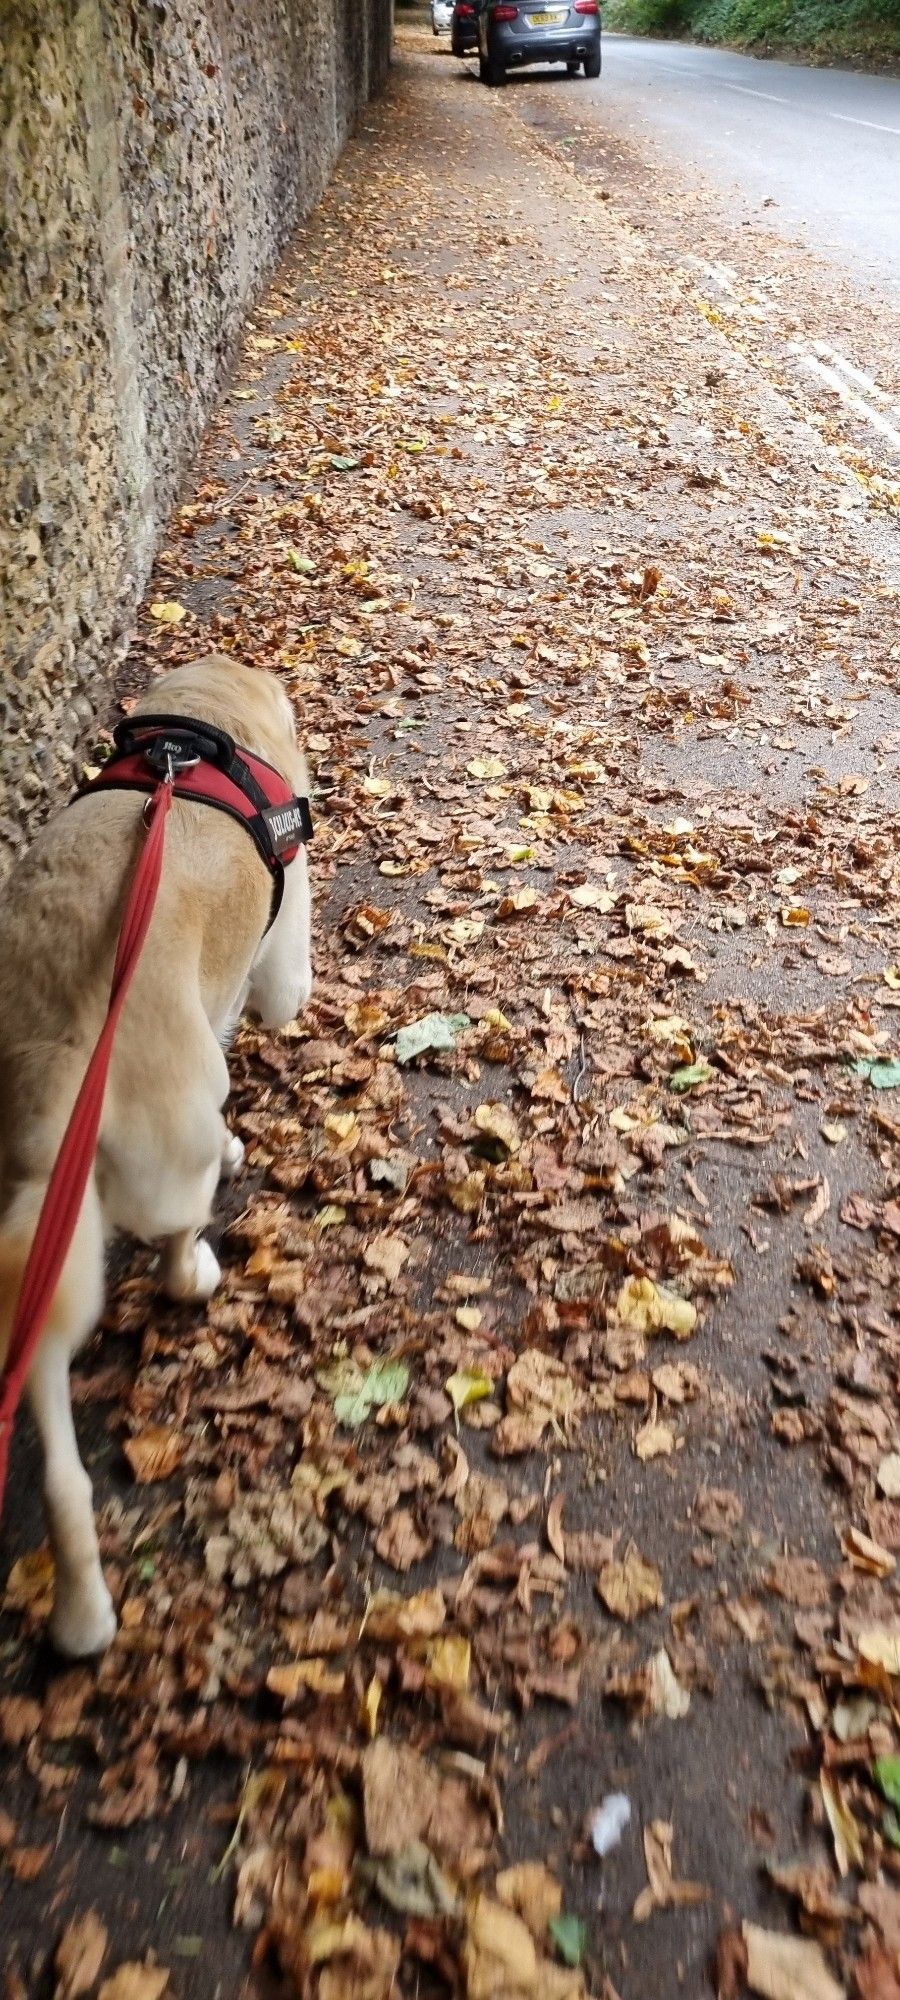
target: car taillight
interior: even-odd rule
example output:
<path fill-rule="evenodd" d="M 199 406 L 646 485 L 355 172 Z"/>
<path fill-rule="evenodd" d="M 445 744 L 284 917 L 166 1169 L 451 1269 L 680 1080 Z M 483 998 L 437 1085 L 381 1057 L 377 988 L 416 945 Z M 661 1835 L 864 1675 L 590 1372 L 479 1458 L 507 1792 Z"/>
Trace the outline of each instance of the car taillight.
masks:
<path fill-rule="evenodd" d="M 460 4 L 459 0 L 455 10 L 459 17 L 470 17 L 474 15 L 475 10 L 473 5 L 465 4 Z"/>
<path fill-rule="evenodd" d="M 517 17 L 519 9 L 514 5 L 501 4 L 493 7 L 492 15 L 495 22 L 508 22 L 513 20 Z"/>
<path fill-rule="evenodd" d="M 574 11 L 580 15 L 597 15 L 599 12 L 598 0 L 574 0 Z"/>

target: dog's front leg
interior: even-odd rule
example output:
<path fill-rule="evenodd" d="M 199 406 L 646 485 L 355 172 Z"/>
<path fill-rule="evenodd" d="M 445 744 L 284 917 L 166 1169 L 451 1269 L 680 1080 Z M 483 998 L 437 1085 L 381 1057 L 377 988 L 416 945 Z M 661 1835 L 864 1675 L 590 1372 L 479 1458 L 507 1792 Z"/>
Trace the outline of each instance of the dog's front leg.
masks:
<path fill-rule="evenodd" d="M 29 1377 L 28 1396 L 43 1446 L 45 1461 L 45 1498 L 49 1534 L 55 1567 L 54 1601 L 49 1633 L 56 1648 L 67 1657 L 80 1658 L 104 1651 L 116 1634 L 116 1614 L 102 1573 L 94 1519 L 91 1481 L 80 1459 L 71 1408 L 69 1373 L 70 1348 L 68 1339 L 49 1334 L 41 1344 Z"/>

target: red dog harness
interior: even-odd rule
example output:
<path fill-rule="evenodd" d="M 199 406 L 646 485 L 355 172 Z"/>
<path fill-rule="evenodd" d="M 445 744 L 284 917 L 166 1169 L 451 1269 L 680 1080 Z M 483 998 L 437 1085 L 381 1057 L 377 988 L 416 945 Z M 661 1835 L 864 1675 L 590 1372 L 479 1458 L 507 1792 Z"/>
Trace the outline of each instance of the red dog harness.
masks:
<path fill-rule="evenodd" d="M 313 827 L 308 797 L 297 797 L 277 770 L 252 752 L 238 748 L 228 733 L 193 718 L 140 714 L 118 725 L 114 731 L 115 749 L 98 776 L 87 783 L 79 795 L 118 788 L 153 793 L 162 778 L 171 781 L 174 796 L 213 806 L 245 825 L 273 879 L 273 897 L 268 928 L 274 922 L 283 897 L 285 868 L 312 837 Z"/>

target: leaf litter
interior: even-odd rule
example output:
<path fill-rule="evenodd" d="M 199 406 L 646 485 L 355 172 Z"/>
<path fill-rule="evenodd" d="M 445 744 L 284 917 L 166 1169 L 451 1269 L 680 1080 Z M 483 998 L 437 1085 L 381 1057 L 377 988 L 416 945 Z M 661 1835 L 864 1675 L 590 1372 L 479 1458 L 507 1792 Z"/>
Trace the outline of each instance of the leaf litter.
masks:
<path fill-rule="evenodd" d="M 50 1594 L 46 1553 L 20 1554 L 6 1584 L 0 1736 L 16 1779 L 0 1818 L 5 1890 L 52 1896 L 46 1803 L 134 1869 L 142 1827 L 165 1842 L 192 1792 L 213 1804 L 217 1885 L 258 1968 L 310 2000 L 412 1993 L 561 2000 L 619 1984 L 685 1908 L 708 1941 L 730 1907 L 758 1907 L 759 1749 L 779 1720 L 800 1744 L 772 1813 L 767 1882 L 804 1933 L 726 1920 L 719 1985 L 796 2000 L 891 1994 L 898 1947 L 900 1668 L 896 1269 L 900 1192 L 896 983 L 884 974 L 895 896 L 889 732 L 871 754 L 873 786 L 835 771 L 873 684 L 893 689 L 886 586 L 854 521 L 843 521 L 839 572 L 818 475 L 771 417 L 717 378 L 723 336 L 672 287 L 657 359 L 648 354 L 618 225 L 531 139 L 504 106 L 490 140 L 569 207 L 565 258 L 517 208 L 485 238 L 453 164 L 437 190 L 411 135 L 416 118 L 452 135 L 456 98 L 421 64 L 397 85 L 407 125 L 380 135 L 405 161 L 335 223 L 342 177 L 304 239 L 304 296 L 286 274 L 264 303 L 242 369 L 260 391 L 222 416 L 155 574 L 134 675 L 220 644 L 281 673 L 298 706 L 316 780 L 316 980 L 311 1007 L 285 1035 L 245 1029 L 233 1049 L 233 1117 L 249 1156 L 222 1228 L 226 1281 L 202 1317 L 162 1310 L 141 1267 L 115 1291 L 117 1331 L 84 1356 L 76 1396 L 118 1457 L 116 1495 L 101 1481 L 101 1532 L 122 1624 L 99 1670 L 32 1680 L 29 1663 Z M 188 1990 L 184 1964 L 156 1964 L 152 1926 L 116 1938 L 94 1882 L 45 1925 L 59 1999 L 151 2000 Z M 734 1659 L 757 1705 L 733 1782 L 749 1860 L 735 1884 L 661 1771 L 661 1732 L 699 1763 Z M 450 280 L 411 252 L 410 216 L 423 242 L 465 222 L 482 254 Z M 584 376 L 576 417 L 546 390 L 560 311 Z M 723 520 L 718 482 L 685 444 L 686 410 L 744 496 Z M 583 309 L 567 269 L 577 239 L 603 271 L 604 314 Z M 648 1881 L 625 1892 L 631 1797 Z M 629 1757 L 628 1797 L 614 1792 L 607 1734 Z M 189 1891 L 171 1884 L 185 1951 L 194 1935 Z M 568 1809 L 587 1758 L 596 1812 Z M 615 387 L 622 358 L 640 397 Z"/>

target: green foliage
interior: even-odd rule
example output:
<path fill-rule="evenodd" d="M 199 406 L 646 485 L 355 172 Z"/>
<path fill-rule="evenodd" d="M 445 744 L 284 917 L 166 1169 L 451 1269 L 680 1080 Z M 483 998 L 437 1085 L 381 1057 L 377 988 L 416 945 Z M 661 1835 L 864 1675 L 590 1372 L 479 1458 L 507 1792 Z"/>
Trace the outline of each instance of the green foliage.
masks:
<path fill-rule="evenodd" d="M 628 32 L 669 36 L 685 34 L 700 40 L 770 48 L 807 49 L 824 56 L 857 56 L 877 62 L 900 59 L 900 0 L 608 0 L 604 10 L 607 27 Z"/>

